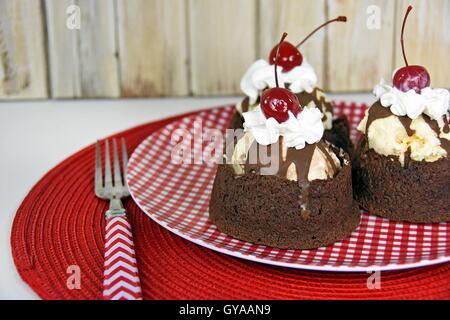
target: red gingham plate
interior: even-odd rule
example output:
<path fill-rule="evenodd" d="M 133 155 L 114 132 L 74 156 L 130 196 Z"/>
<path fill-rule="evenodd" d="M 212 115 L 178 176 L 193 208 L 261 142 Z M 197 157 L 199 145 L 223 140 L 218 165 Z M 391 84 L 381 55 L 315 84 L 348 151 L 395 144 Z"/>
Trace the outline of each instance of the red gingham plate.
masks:
<path fill-rule="evenodd" d="M 361 224 L 350 237 L 327 247 L 310 250 L 283 250 L 241 241 L 220 232 L 208 219 L 209 200 L 217 166 L 205 164 L 175 164 L 170 160 L 173 147 L 180 141 L 172 138 L 172 134 L 192 137 L 197 131 L 202 132 L 199 123 L 202 122 L 203 130 L 210 128 L 225 130 L 234 112 L 234 107 L 228 106 L 204 111 L 171 123 L 147 138 L 134 152 L 129 162 L 127 173 L 128 183 L 132 197 L 142 210 L 152 219 L 167 229 L 180 236 L 195 243 L 220 252 L 244 259 L 275 265 L 304 269 L 330 271 L 369 271 L 402 269 L 428 265 L 450 261 L 450 227 L 448 223 L 432 224 L 414 224 L 390 221 L 362 212 Z M 348 105 L 342 103 L 335 106 L 337 114 L 345 113 L 349 118 L 352 129 L 352 138 L 356 138 L 355 128 L 363 115 L 366 106 Z M 193 154 L 208 143 L 194 139 L 192 150 Z"/>

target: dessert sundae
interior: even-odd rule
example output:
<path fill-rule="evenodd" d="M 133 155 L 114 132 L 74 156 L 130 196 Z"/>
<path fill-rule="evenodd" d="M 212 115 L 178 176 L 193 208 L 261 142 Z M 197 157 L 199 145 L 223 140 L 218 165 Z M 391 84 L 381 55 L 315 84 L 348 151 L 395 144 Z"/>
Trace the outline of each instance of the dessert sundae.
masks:
<path fill-rule="evenodd" d="M 353 206 L 350 157 L 344 151 L 323 139 L 324 127 L 322 120 L 323 114 L 317 106 L 303 106 L 295 94 L 286 88 L 282 88 L 278 76 L 278 52 L 287 34 L 285 32 L 278 47 L 274 64 L 274 87 L 263 91 L 255 106 L 242 113 L 244 130 L 240 137 L 232 137 L 233 144 L 228 155 L 227 164 L 219 165 L 213 187 L 210 205 L 210 218 L 222 232 L 242 240 L 280 248 L 303 249 L 324 246 L 347 237 L 359 224 L 359 211 Z"/>
<path fill-rule="evenodd" d="M 296 95 L 301 105 L 305 107 L 318 108 L 322 114 L 322 120 L 325 128 L 325 132 L 324 136 L 326 140 L 342 148 L 349 153 L 352 151 L 352 145 L 349 136 L 349 128 L 347 118 L 344 116 L 339 118 L 333 119 L 333 109 L 331 101 L 327 98 L 323 90 L 317 87 L 317 76 L 313 68 L 302 55 L 298 48 L 317 31 L 330 23 L 338 21 L 342 22 L 346 22 L 346 17 L 340 16 L 335 19 L 326 22 L 314 30 L 302 41 L 296 46 L 286 41 L 282 43 L 279 49 L 280 54 L 278 65 L 279 80 L 282 86 L 287 88 Z M 273 74 L 273 67 L 278 46 L 275 46 L 271 51 L 268 60 L 260 59 L 254 62 L 245 73 L 240 84 L 241 89 L 246 95 L 245 99 L 237 104 L 237 113 L 233 123 L 233 127 L 242 127 L 243 119 L 242 114 L 255 108 L 259 105 L 260 101 L 261 92 L 268 88 L 273 88 L 275 85 Z"/>
<path fill-rule="evenodd" d="M 430 87 L 430 75 L 424 67 L 408 64 L 404 48 L 403 37 L 405 24 L 412 7 L 409 6 L 404 18 L 401 34 L 401 43 L 403 55 L 406 66 L 399 69 L 394 73 L 392 85 L 383 80 L 373 89 L 377 100 L 367 111 L 358 128 L 363 134 L 355 153 L 353 175 L 356 198 L 362 207 L 372 213 L 394 220 L 428 223 L 450 221 L 450 201 L 449 192 L 450 170 L 449 91 L 445 89 L 434 89 Z"/>

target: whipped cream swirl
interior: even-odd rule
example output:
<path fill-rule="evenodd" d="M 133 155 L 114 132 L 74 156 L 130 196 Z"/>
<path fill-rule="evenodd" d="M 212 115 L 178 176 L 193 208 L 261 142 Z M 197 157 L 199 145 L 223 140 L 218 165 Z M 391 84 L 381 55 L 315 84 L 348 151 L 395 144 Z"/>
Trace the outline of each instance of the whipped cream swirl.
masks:
<path fill-rule="evenodd" d="M 259 91 L 268 87 L 271 88 L 275 87 L 274 66 L 269 64 L 266 60 L 261 59 L 254 62 L 245 73 L 240 83 L 241 90 L 250 98 L 250 104 L 254 104 L 257 100 L 259 96 Z M 316 85 L 317 83 L 317 77 L 311 65 L 304 59 L 303 60 L 302 64 L 287 72 L 282 72 L 282 67 L 278 66 L 277 68 L 280 87 L 284 87 L 288 84 L 287 88 L 294 93 L 299 93 L 304 91 L 311 93 Z"/>
<path fill-rule="evenodd" d="M 383 79 L 381 79 L 380 83 L 376 85 L 373 92 L 376 98 L 380 100 L 382 106 L 386 107 L 390 107 L 391 112 L 395 115 L 400 116 L 407 116 L 412 119 L 416 119 L 419 115 L 423 113 L 427 115 L 433 120 L 437 120 L 441 118 L 449 111 L 450 92 L 446 89 L 433 89 L 429 87 L 422 89 L 420 95 L 413 90 L 409 90 L 408 92 L 403 92 L 394 87 Z"/>
<path fill-rule="evenodd" d="M 250 111 L 243 113 L 244 121 L 244 130 L 251 132 L 257 142 L 262 145 L 269 145 L 277 142 L 280 136 L 284 136 L 284 142 L 287 147 L 294 147 L 298 150 L 304 148 L 306 143 L 311 144 L 319 142 L 323 136 L 324 128 L 321 118 L 322 114 L 318 108 L 305 108 L 295 117 L 291 111 L 288 111 L 289 117 L 287 121 L 280 123 L 272 117 L 267 119 L 263 113 L 260 106 Z"/>

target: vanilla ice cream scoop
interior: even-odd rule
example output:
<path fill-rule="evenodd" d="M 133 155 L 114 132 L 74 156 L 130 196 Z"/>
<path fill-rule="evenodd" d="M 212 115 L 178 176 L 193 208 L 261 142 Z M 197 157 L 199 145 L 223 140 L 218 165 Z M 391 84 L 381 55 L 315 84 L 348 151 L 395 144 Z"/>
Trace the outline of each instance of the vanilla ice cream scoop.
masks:
<path fill-rule="evenodd" d="M 319 180 L 325 180 L 334 177 L 341 167 L 340 161 L 336 155 L 331 149 L 328 143 L 321 141 L 316 144 L 309 145 L 301 150 L 287 147 L 282 138 L 276 143 L 266 146 L 262 146 L 258 144 L 251 132 L 246 132 L 237 142 L 229 163 L 233 167 L 235 174 L 240 175 L 250 172 L 271 175 L 282 175 L 287 179 L 293 181 L 298 181 L 300 176 L 306 176 L 308 181 Z"/>
<path fill-rule="evenodd" d="M 412 90 L 407 93 L 400 92 L 382 80 L 380 84 L 375 87 L 374 93 L 379 99 L 371 108 L 367 110 L 365 116 L 359 125 L 358 130 L 365 134 L 369 147 L 379 154 L 386 156 L 394 156 L 398 158 L 403 167 L 408 160 L 432 162 L 447 156 L 450 150 L 450 135 L 448 123 L 449 119 L 449 95 L 447 90 L 426 88 L 419 94 Z"/>

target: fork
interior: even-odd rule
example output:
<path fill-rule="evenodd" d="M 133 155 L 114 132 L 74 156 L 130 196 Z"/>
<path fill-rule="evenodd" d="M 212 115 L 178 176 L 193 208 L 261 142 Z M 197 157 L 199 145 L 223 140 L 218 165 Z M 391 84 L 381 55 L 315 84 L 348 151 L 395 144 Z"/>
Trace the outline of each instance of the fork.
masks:
<path fill-rule="evenodd" d="M 104 180 L 103 176 L 100 141 L 97 141 L 96 146 L 95 175 L 95 192 L 96 196 L 104 200 L 109 200 L 109 208 L 105 214 L 106 220 L 104 258 L 103 299 L 108 300 L 135 300 L 142 299 L 142 293 L 138 271 L 131 228 L 125 208 L 123 206 L 121 199 L 130 196 L 128 188 L 122 179 L 121 168 L 116 138 L 113 140 L 114 179 L 112 174 L 110 157 L 109 140 L 105 141 L 105 161 Z M 122 171 L 125 176 L 128 159 L 126 145 L 123 137 L 121 141 L 122 147 Z"/>

